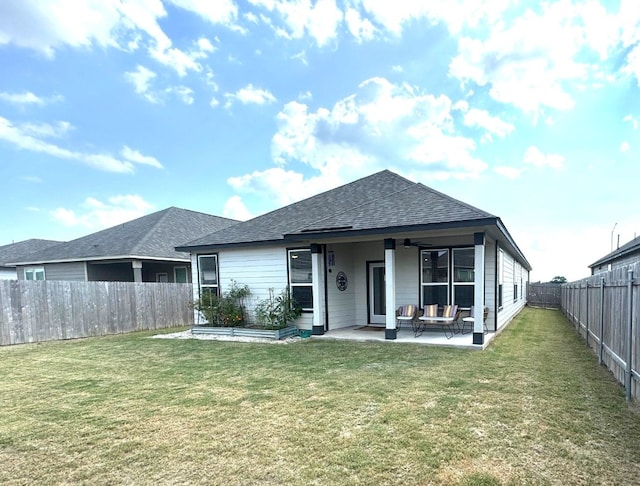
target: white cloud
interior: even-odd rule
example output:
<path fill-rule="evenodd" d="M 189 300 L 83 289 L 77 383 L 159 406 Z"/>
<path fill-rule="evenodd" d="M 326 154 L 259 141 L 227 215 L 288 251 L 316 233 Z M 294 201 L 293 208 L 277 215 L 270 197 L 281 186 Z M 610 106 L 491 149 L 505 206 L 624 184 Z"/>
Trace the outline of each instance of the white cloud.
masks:
<path fill-rule="evenodd" d="M 634 130 L 637 130 L 639 127 L 639 123 L 638 121 L 633 115 L 629 114 L 623 118 L 623 121 L 631 123 L 632 126 Z"/>
<path fill-rule="evenodd" d="M 375 22 L 394 35 L 398 36 L 402 34 L 404 24 L 420 19 L 426 19 L 433 23 L 443 22 L 451 33 L 455 35 L 465 27 L 476 27 L 481 21 L 491 25 L 500 19 L 510 4 L 510 0 L 494 0 L 490 1 L 480 0 L 437 0 L 423 1 L 419 0 L 395 2 L 387 0 L 362 0 L 362 10 L 373 17 Z"/>
<path fill-rule="evenodd" d="M 134 163 L 140 164 L 147 165 L 161 169 L 163 168 L 162 164 L 154 157 L 150 156 L 146 156 L 142 154 L 137 150 L 132 149 L 125 145 L 122 150 L 121 154 L 123 158 Z"/>
<path fill-rule="evenodd" d="M 538 167 L 548 167 L 554 169 L 561 169 L 564 165 L 564 157 L 557 154 L 543 154 L 536 146 L 530 146 L 525 152 L 523 160 L 525 164 L 529 164 Z"/>
<path fill-rule="evenodd" d="M 237 5 L 231 0 L 168 0 L 173 4 L 179 7 L 197 14 L 212 24 L 220 24 L 232 26 L 236 19 L 238 14 Z"/>
<path fill-rule="evenodd" d="M 308 0 L 249 0 L 252 4 L 266 9 L 271 12 L 276 12 L 283 20 L 285 27 L 272 26 L 277 35 L 289 39 L 302 39 L 306 33 L 315 40 L 318 46 L 322 47 L 337 37 L 337 30 L 343 19 L 343 13 L 336 5 L 335 0 L 317 0 L 314 5 Z"/>
<path fill-rule="evenodd" d="M 491 116 L 486 110 L 481 110 L 474 108 L 472 108 L 465 113 L 464 120 L 465 125 L 474 127 L 479 127 L 485 129 L 491 134 L 496 135 L 502 138 L 510 134 L 515 128 L 512 124 L 505 122 L 498 117 Z"/>
<path fill-rule="evenodd" d="M 498 166 L 493 169 L 494 172 L 505 177 L 509 179 L 517 179 L 522 175 L 525 170 L 524 168 L 517 168 L 505 166 Z"/>
<path fill-rule="evenodd" d="M 254 217 L 252 213 L 247 209 L 242 200 L 240 196 L 236 195 L 228 199 L 223 208 L 222 214 L 225 217 L 242 221 L 245 221 Z"/>
<path fill-rule="evenodd" d="M 339 184 L 343 179 L 320 177 L 305 179 L 303 175 L 294 171 L 289 171 L 279 167 L 262 170 L 241 176 L 229 178 L 227 182 L 233 188 L 242 193 L 250 193 L 267 196 L 271 202 L 275 201 L 278 205 L 283 206 L 321 192 Z M 236 200 L 233 205 L 238 205 Z"/>
<path fill-rule="evenodd" d="M 145 215 L 153 208 L 152 204 L 144 200 L 141 196 L 135 195 L 119 195 L 108 198 L 106 202 L 90 197 L 83 202 L 78 210 L 63 208 L 57 208 L 49 213 L 53 220 L 59 222 L 68 227 L 82 227 L 93 230 L 99 230 L 123 223 Z"/>
<path fill-rule="evenodd" d="M 135 91 L 146 99 L 152 103 L 158 103 L 159 101 L 157 97 L 150 89 L 150 82 L 158 75 L 144 66 L 138 65 L 135 71 L 125 73 L 124 75 L 126 80 L 133 84 Z"/>
<path fill-rule="evenodd" d="M 375 27 L 367 18 L 362 18 L 358 10 L 351 8 L 347 8 L 345 14 L 345 21 L 349 31 L 354 38 L 359 42 L 368 41 L 374 38 L 376 31 Z"/>
<path fill-rule="evenodd" d="M 0 45 L 9 44 L 38 51 L 48 57 L 54 57 L 55 51 L 64 46 L 76 48 L 109 47 L 132 51 L 145 46 L 150 57 L 167 67 L 174 69 L 179 76 L 184 76 L 189 71 L 201 72 L 202 66 L 196 61 L 212 52 L 212 45 L 199 39 L 189 53 L 177 48 L 159 25 L 158 20 L 165 17 L 167 13 L 161 0 L 141 0 L 122 2 L 116 0 L 75 2 L 71 5 L 68 0 L 50 0 L 43 2 L 16 0 L 6 0 L 0 4 Z M 231 23 L 237 13 L 237 7 L 229 0 L 210 2 L 193 0 L 174 0 L 174 4 L 199 15 L 213 23 L 218 23 L 233 27 Z M 71 9 L 74 15 L 68 15 Z"/>
<path fill-rule="evenodd" d="M 413 174 L 429 180 L 439 179 L 473 177 L 486 169 L 487 165 L 474 156 L 475 144 L 473 140 L 459 135 L 456 131 L 451 113 L 452 106 L 450 98 L 420 93 L 411 86 L 393 84 L 383 78 L 372 78 L 362 83 L 356 93 L 337 102 L 331 109 L 321 108 L 314 112 L 303 103 L 294 100 L 286 104 L 276 118 L 278 128 L 272 139 L 271 152 L 275 167 L 229 179 L 228 183 L 239 192 L 256 194 L 280 205 L 288 204 L 384 168 L 394 169 L 406 174 Z M 304 165 L 317 175 L 308 177 L 286 165 Z"/>
<path fill-rule="evenodd" d="M 194 104 L 194 92 L 191 88 L 184 86 L 175 86 L 173 87 L 166 88 L 166 92 L 170 94 L 174 94 L 183 102 L 188 105 Z"/>
<path fill-rule="evenodd" d="M 14 125 L 10 120 L 0 117 L 0 140 L 4 140 L 19 149 L 45 154 L 56 158 L 76 161 L 93 168 L 104 171 L 120 173 L 134 173 L 134 166 L 131 160 L 120 160 L 108 154 L 94 153 L 89 153 L 71 150 L 48 142 L 42 139 L 48 137 L 60 137 L 70 128 L 70 124 L 61 121 L 58 125 L 36 124 Z"/>
<path fill-rule="evenodd" d="M 68 122 L 62 121 L 58 121 L 53 124 L 43 123 L 25 123 L 20 125 L 21 132 L 28 136 L 47 138 L 62 138 L 75 128 Z"/>
<path fill-rule="evenodd" d="M 0 5 L 0 44 L 13 44 L 17 46 L 36 50 L 48 57 L 53 57 L 56 49 L 66 45 L 73 47 L 88 47 L 94 44 L 113 47 L 117 45 L 114 34 L 116 27 L 122 20 L 117 3 L 112 1 L 98 2 L 74 2 L 71 7 L 66 0 L 50 0 L 46 2 L 40 2 L 20 0 L 5 0 Z M 74 15 L 69 15 L 71 8 Z"/>
<path fill-rule="evenodd" d="M 276 163 L 282 165 L 290 161 L 299 161 L 319 170 L 326 170 L 332 165 L 348 159 L 349 165 L 357 170 L 366 165 L 370 169 L 386 167 L 391 163 L 410 163 L 443 177 L 462 177 L 474 175 L 485 169 L 486 165 L 472 155 L 475 146 L 473 141 L 456 134 L 451 116 L 451 102 L 448 97 L 417 93 L 409 85 L 395 85 L 382 78 L 373 78 L 362 83 L 359 87 L 357 93 L 337 102 L 332 109 L 321 108 L 315 113 L 308 112 L 307 106 L 298 102 L 289 102 L 277 117 L 278 129 L 272 140 L 272 155 Z"/>
<path fill-rule="evenodd" d="M 625 142 L 622 142 L 619 149 L 621 153 L 625 153 L 629 151 L 631 148 L 630 144 L 628 142 L 624 141 Z"/>
<path fill-rule="evenodd" d="M 53 102 L 61 101 L 64 97 L 58 95 L 48 98 L 40 97 L 29 91 L 27 91 L 20 93 L 16 93 L 0 92 L 0 100 L 19 105 L 36 105 L 41 106 Z"/>
<path fill-rule="evenodd" d="M 246 87 L 242 88 L 235 93 L 228 93 L 224 95 L 227 100 L 225 107 L 227 108 L 231 107 L 234 102 L 239 102 L 245 105 L 250 104 L 254 104 L 261 105 L 275 102 L 276 100 L 272 93 L 267 90 L 255 87 L 250 83 Z"/>
<path fill-rule="evenodd" d="M 582 12 L 564 2 L 543 5 L 540 15 L 528 9 L 523 15 L 508 24 L 502 23 L 493 26 L 485 40 L 466 36 L 462 37 L 459 42 L 458 54 L 450 63 L 450 73 L 465 82 L 471 81 L 480 86 L 490 85 L 490 94 L 496 100 L 514 105 L 526 112 L 537 113 L 544 106 L 565 110 L 574 107 L 574 101 L 565 84 L 571 82 L 582 82 L 588 73 L 589 67 L 577 60 L 583 48 L 590 47 L 586 39 Z"/>
<path fill-rule="evenodd" d="M 637 83 L 640 87 L 640 43 L 631 50 L 627 56 L 626 60 L 626 64 L 623 68 L 623 72 L 627 73 L 635 77 Z"/>

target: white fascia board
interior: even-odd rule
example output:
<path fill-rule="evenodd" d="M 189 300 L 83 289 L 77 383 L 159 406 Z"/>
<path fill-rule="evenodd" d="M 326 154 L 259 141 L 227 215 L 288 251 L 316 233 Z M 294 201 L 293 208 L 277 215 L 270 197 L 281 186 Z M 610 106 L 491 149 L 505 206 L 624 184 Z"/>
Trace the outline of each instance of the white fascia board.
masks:
<path fill-rule="evenodd" d="M 9 263 L 8 265 L 22 266 L 27 265 L 36 265 L 60 263 L 85 262 L 99 262 L 103 261 L 130 260 L 138 260 L 167 261 L 185 263 L 190 263 L 190 258 L 176 258 L 129 255 L 123 255 L 121 256 L 91 257 L 75 258 L 51 260 L 32 261 Z"/>

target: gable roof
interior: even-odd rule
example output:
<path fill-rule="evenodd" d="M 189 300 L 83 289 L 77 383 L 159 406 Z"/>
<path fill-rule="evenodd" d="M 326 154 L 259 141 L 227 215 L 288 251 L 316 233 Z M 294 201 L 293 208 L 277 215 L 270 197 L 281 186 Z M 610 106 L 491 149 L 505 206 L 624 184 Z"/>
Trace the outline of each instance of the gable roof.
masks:
<path fill-rule="evenodd" d="M 604 264 L 607 264 L 614 261 L 637 253 L 640 259 L 640 237 L 637 237 L 600 259 L 588 266 L 591 268 L 597 267 Z"/>
<path fill-rule="evenodd" d="M 0 247 L 0 267 L 8 267 L 13 268 L 16 266 L 8 263 L 19 260 L 32 253 L 43 250 L 57 244 L 61 243 L 60 241 L 41 239 L 29 239 L 1 246 Z"/>
<path fill-rule="evenodd" d="M 381 233 L 409 229 L 419 229 L 428 225 L 474 222 L 493 222 L 498 218 L 486 212 L 418 183 L 413 182 L 388 170 L 385 170 L 238 224 L 225 230 L 202 237 L 178 248 L 185 251 L 201 249 L 207 247 L 279 242 L 288 239 L 294 239 L 298 236 L 315 237 L 334 235 L 338 233 L 371 232 Z"/>
<path fill-rule="evenodd" d="M 129 258 L 167 260 L 189 260 L 189 255 L 175 250 L 177 245 L 238 223 L 238 221 L 207 214 L 174 207 L 165 209 L 112 227 L 95 233 L 30 254 L 16 263 L 21 264 L 74 261 L 88 261 L 108 259 Z"/>

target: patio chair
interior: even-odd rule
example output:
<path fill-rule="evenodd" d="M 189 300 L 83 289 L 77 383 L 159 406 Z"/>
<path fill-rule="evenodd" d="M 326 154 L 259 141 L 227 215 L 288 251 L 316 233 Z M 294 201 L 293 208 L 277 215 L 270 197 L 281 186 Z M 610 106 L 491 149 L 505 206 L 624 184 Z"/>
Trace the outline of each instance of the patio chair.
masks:
<path fill-rule="evenodd" d="M 470 311 L 470 315 L 467 317 L 465 317 L 461 320 L 463 321 L 462 334 L 464 334 L 467 332 L 473 332 L 475 320 L 474 315 L 474 306 L 472 306 Z M 484 334 L 488 334 L 488 329 L 486 323 L 489 311 L 489 307 L 484 307 L 483 314 L 483 324 Z M 464 331 L 469 327 L 469 331 Z"/>
<path fill-rule="evenodd" d="M 443 309 L 442 315 L 438 315 L 438 304 L 435 304 L 424 306 L 423 314 L 418 319 L 418 324 L 414 333 L 416 337 L 421 336 L 427 326 L 435 325 L 441 327 L 447 339 L 450 339 L 456 331 L 454 327 L 457 323 L 459 316 L 458 305 L 445 305 Z"/>
<path fill-rule="evenodd" d="M 416 315 L 417 307 L 418 306 L 410 304 L 408 305 L 403 305 L 398 308 L 396 312 L 396 325 L 398 330 L 401 328 L 402 322 L 410 322 L 413 328 Z"/>

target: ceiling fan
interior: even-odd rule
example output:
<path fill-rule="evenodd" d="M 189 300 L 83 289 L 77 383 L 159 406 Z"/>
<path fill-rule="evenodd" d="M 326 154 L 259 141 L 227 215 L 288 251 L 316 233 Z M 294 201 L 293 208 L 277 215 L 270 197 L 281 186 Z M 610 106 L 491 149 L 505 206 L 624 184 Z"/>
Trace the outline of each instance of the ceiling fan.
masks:
<path fill-rule="evenodd" d="M 405 238 L 403 241 L 403 246 L 404 248 L 408 248 L 412 246 L 419 247 L 424 247 L 433 246 L 429 243 L 424 243 L 417 241 L 413 241 L 412 242 L 410 238 Z"/>

